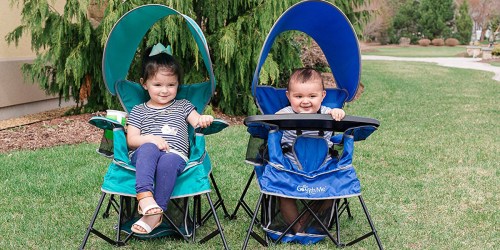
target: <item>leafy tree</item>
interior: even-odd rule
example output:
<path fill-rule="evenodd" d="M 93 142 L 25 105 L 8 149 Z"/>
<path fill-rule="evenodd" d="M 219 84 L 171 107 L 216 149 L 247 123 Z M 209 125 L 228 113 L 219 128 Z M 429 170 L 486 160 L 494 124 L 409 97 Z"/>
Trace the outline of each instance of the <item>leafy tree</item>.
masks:
<path fill-rule="evenodd" d="M 93 28 L 86 15 L 89 0 L 67 0 L 63 14 L 57 13 L 50 5 L 48 0 L 11 0 L 12 4 L 23 4 L 21 25 L 6 36 L 8 43 L 17 42 L 24 33 L 31 34 L 32 49 L 38 54 L 34 62 L 23 66 L 23 73 L 32 80 L 40 82 L 41 87 L 50 93 L 57 94 L 66 99 L 72 97 L 78 101 L 81 90 L 89 90 L 87 97 L 86 110 L 102 110 L 117 104 L 105 89 L 101 73 L 101 57 L 107 36 L 118 19 L 129 10 L 147 3 L 164 4 L 190 16 L 203 28 L 210 49 L 218 86 L 213 103 L 227 114 L 253 114 L 257 112 L 250 90 L 250 85 L 258 56 L 267 33 L 279 15 L 298 0 L 241 0 L 237 1 L 217 0 L 152 0 L 148 1 L 134 0 L 91 0 L 105 5 L 105 14 L 99 25 Z M 139 47 L 138 52 L 158 42 L 172 45 L 174 55 L 182 59 L 186 82 L 204 81 L 205 75 L 195 44 L 182 19 L 173 17 L 159 22 L 152 27 Z M 260 81 L 277 85 L 284 75 L 288 75 L 290 69 L 301 66 L 300 55 L 301 46 L 294 37 L 295 32 L 287 32 L 276 40 L 260 75 Z M 363 4 L 364 0 L 330 0 L 342 9 L 357 30 L 361 30 L 360 21 L 368 15 L 368 11 L 355 11 L 355 7 Z M 128 78 L 137 81 L 139 69 L 137 57 L 132 65 Z"/>
<path fill-rule="evenodd" d="M 462 44 L 468 44 L 471 38 L 473 25 L 472 19 L 469 14 L 469 9 L 467 1 L 464 1 L 460 7 L 459 10 L 456 20 L 457 38 L 461 43 Z"/>
<path fill-rule="evenodd" d="M 448 37 L 451 35 L 451 31 L 452 23 L 454 15 L 454 9 L 453 0 L 442 0 L 438 1 L 432 0 L 421 0 L 420 7 L 419 11 L 421 15 L 420 19 L 418 19 L 418 23 L 424 36 L 430 39 L 441 37 Z"/>
<path fill-rule="evenodd" d="M 398 43 L 401 37 L 406 37 L 410 38 L 412 43 L 415 43 L 420 37 L 418 23 L 415 21 L 420 19 L 421 17 L 419 10 L 420 6 L 420 1 L 414 0 L 410 0 L 401 5 L 398 11 L 395 15 L 392 20 L 392 25 L 389 30 L 391 43 Z"/>
<path fill-rule="evenodd" d="M 11 0 L 11 5 L 22 3 L 22 24 L 6 36 L 6 40 L 9 44 L 13 42 L 17 45 L 20 38 L 26 33 L 30 33 L 32 50 L 37 54 L 32 64 L 22 65 L 22 71 L 26 78 L 39 82 L 41 88 L 50 94 L 56 94 L 61 98 L 68 100 L 72 97 L 81 105 L 80 94 L 83 86 L 90 86 L 91 95 L 88 99 L 87 106 L 92 107 L 100 107 L 109 106 L 111 102 L 110 97 L 98 93 L 103 90 L 100 62 L 102 55 L 102 48 L 100 41 L 102 34 L 101 29 L 94 29 L 85 15 L 87 5 L 84 1 L 68 0 L 65 6 L 63 15 L 59 13 L 45 0 L 36 1 L 30 0 Z"/>
<path fill-rule="evenodd" d="M 496 17 L 500 16 L 500 1 L 496 0 L 468 0 L 470 8 L 470 13 L 474 23 L 476 29 L 481 29 L 481 35 L 479 39 L 480 41 L 484 41 L 485 34 L 490 24 L 490 21 Z M 497 27 L 493 27 L 494 31 Z"/>

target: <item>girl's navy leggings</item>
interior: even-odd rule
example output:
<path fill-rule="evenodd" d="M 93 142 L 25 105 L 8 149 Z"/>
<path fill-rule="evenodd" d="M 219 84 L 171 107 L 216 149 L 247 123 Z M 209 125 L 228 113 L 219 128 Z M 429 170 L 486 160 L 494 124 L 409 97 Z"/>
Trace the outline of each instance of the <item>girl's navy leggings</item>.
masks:
<path fill-rule="evenodd" d="M 156 202 L 165 212 L 173 190 L 177 176 L 181 174 L 185 167 L 186 163 L 183 158 L 176 154 L 163 151 L 160 151 L 156 145 L 152 143 L 146 143 L 137 148 L 131 157 L 131 163 L 136 166 L 136 192 L 139 193 L 148 191 L 152 192 Z"/>

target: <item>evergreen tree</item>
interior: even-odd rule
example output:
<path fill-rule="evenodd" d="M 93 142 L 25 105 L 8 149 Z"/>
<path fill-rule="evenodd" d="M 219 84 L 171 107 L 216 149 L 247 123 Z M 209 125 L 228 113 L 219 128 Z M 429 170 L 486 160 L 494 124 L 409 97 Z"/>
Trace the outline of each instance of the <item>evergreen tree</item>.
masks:
<path fill-rule="evenodd" d="M 22 24 L 6 36 L 6 41 L 17 45 L 20 38 L 26 33 L 31 34 L 31 48 L 37 54 L 32 64 L 22 65 L 22 71 L 26 79 L 39 83 L 41 88 L 49 94 L 57 94 L 61 98 L 68 100 L 72 97 L 81 107 L 80 92 L 84 90 L 93 94 L 88 99 L 87 106 L 101 108 L 107 106 L 112 102 L 110 96 L 102 95 L 103 87 L 101 69 L 102 48 L 100 41 L 102 32 L 98 29 L 94 29 L 87 18 L 86 13 L 87 2 L 74 0 L 68 0 L 62 14 L 58 13 L 47 0 L 11 0 L 11 4 L 22 5 Z"/>
<path fill-rule="evenodd" d="M 401 37 L 406 37 L 410 38 L 412 43 L 418 42 L 416 41 L 421 38 L 419 32 L 418 25 L 416 21 L 420 19 L 420 14 L 419 10 L 420 2 L 416 0 L 411 0 L 406 2 L 400 7 L 398 11 L 395 15 L 392 20 L 392 25 L 389 31 L 391 38 L 391 43 L 398 43 Z"/>
<path fill-rule="evenodd" d="M 457 39 L 462 43 L 460 44 L 468 44 L 471 40 L 473 24 L 472 19 L 469 14 L 469 9 L 467 1 L 464 1 L 460 7 L 459 12 L 456 18 Z"/>
<path fill-rule="evenodd" d="M 442 37 L 448 37 L 451 35 L 451 31 L 452 23 L 454 15 L 454 9 L 453 0 L 442 0 L 438 1 L 434 0 L 421 0 L 419 12 L 420 12 L 421 16 L 418 22 L 420 29 L 425 37 L 432 39 Z"/>
<path fill-rule="evenodd" d="M 117 104 L 106 91 L 101 74 L 101 58 L 106 39 L 113 26 L 124 13 L 147 2 L 167 5 L 193 18 L 202 28 L 207 39 L 211 54 L 217 83 L 217 93 L 212 102 L 227 114 L 253 114 L 257 112 L 251 93 L 250 86 L 259 53 L 268 32 L 280 14 L 300 0 L 241 0 L 237 1 L 219 0 L 152 0 L 148 1 L 134 0 L 94 0 L 106 5 L 104 18 L 96 28 L 92 27 L 86 16 L 88 1 L 67 0 L 64 13 L 60 14 L 50 7 L 49 0 L 10 0 L 15 4 L 23 3 L 22 16 L 22 24 L 9 34 L 6 38 L 9 43 L 17 42 L 25 32 L 31 34 L 33 49 L 38 55 L 34 62 L 23 66 L 23 73 L 34 81 L 38 81 L 48 93 L 58 94 L 66 99 L 72 97 L 77 100 L 83 86 L 91 86 L 85 107 L 89 110 L 102 110 Z M 180 58 L 185 74 L 185 82 L 197 82 L 205 80 L 206 74 L 194 42 L 181 17 L 169 17 L 153 26 L 139 47 L 138 53 L 146 47 L 161 42 L 172 46 L 174 56 Z M 301 66 L 300 51 L 302 44 L 298 44 L 294 38 L 295 32 L 287 32 L 276 40 L 260 75 L 260 81 L 276 85 L 292 68 Z M 353 7 L 362 5 L 365 0 L 330 0 L 344 11 L 356 29 L 360 30 L 360 20 L 368 15 L 367 11 L 355 12 Z M 128 79 L 138 81 L 139 73 L 139 65 L 137 57 L 131 67 Z"/>

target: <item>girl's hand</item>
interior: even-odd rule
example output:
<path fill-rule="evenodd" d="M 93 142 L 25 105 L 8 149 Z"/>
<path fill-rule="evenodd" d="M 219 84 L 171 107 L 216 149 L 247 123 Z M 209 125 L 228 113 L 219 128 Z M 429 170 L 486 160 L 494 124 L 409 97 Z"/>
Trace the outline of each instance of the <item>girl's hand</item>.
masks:
<path fill-rule="evenodd" d="M 198 119 L 198 123 L 197 125 L 202 128 L 205 128 L 209 126 L 213 122 L 214 118 L 210 115 L 200 115 Z"/>
<path fill-rule="evenodd" d="M 160 150 L 168 152 L 169 151 L 169 147 L 168 142 L 161 137 L 159 136 L 151 135 L 147 135 L 148 139 L 150 142 L 155 144 Z"/>
<path fill-rule="evenodd" d="M 335 109 L 332 109 L 330 113 L 332 117 L 335 121 L 339 121 L 343 119 L 345 116 L 345 112 L 341 109 L 337 108 L 333 108 Z"/>

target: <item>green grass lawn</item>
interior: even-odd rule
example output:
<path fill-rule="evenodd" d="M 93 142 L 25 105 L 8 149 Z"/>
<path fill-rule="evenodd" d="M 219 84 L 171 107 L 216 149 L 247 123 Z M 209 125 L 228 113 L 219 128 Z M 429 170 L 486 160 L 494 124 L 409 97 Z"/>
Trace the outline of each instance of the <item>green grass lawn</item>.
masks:
<path fill-rule="evenodd" d="M 366 88 L 360 100 L 347 104 L 345 109 L 348 114 L 379 119 L 382 126 L 370 138 L 356 144 L 354 164 L 362 185 L 363 196 L 385 248 L 391 249 L 496 249 L 500 244 L 498 233 L 500 226 L 500 197 L 498 189 L 500 185 L 500 90 L 498 82 L 491 80 L 491 74 L 480 71 L 440 67 L 433 64 L 368 61 L 363 63 L 362 81 Z M 3 197 L 0 201 L 0 249 L 74 249 L 79 246 L 100 195 L 100 185 L 109 161 L 94 153 L 97 144 L 82 144 L 31 151 L 19 151 L 0 155 L 0 172 Z M 207 143 L 214 167 L 214 174 L 231 213 L 253 168 L 244 163 L 247 135 L 244 126 L 232 126 L 217 135 L 208 136 Z M 125 249 L 221 249 L 221 238 L 217 237 L 203 245 L 188 243 L 175 239 L 165 239 L 145 241 L 131 240 Z M 241 209 L 236 220 L 221 219 L 229 245 L 233 249 L 241 248 L 250 219 Z M 365 232 L 368 226 L 357 200 L 351 199 L 354 219 L 342 221 L 342 235 L 345 240 Z M 334 245 L 325 241 L 312 246 L 281 244 L 271 249 L 333 249 Z M 93 235 L 87 245 L 87 249 L 117 249 Z M 376 249 L 375 240 L 371 237 L 347 249 Z M 116 216 L 106 219 L 99 219 L 97 225 L 111 234 Z M 252 208 L 257 197 L 257 187 L 254 182 L 247 197 Z M 250 240 L 249 249 L 262 248 L 256 241 Z"/>
<path fill-rule="evenodd" d="M 409 47 L 382 47 L 373 49 L 362 53 L 364 55 L 392 56 L 399 57 L 457 57 L 455 56 L 463 57 L 466 53 L 466 46 L 456 46 L 452 47 L 446 46 L 429 46 L 425 47 L 419 46 L 411 46 Z"/>
<path fill-rule="evenodd" d="M 500 67 L 500 61 L 497 61 L 493 62 L 489 62 L 489 64 L 493 66 Z"/>

